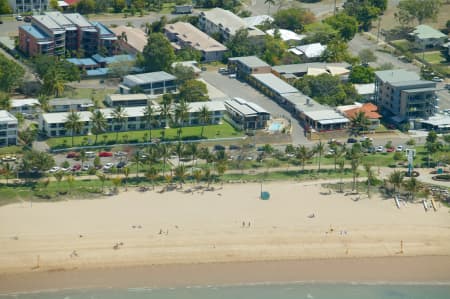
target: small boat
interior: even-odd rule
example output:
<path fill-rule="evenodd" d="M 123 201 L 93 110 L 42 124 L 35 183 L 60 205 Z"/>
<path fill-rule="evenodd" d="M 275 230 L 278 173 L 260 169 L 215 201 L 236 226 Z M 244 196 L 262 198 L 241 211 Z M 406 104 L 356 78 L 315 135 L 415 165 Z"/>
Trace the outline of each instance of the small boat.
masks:
<path fill-rule="evenodd" d="M 437 211 L 437 207 L 434 199 L 431 199 L 431 203 L 434 210 L 435 211 Z"/>
<path fill-rule="evenodd" d="M 425 211 L 428 211 L 428 205 L 426 200 L 424 200 L 422 201 Z"/>
<path fill-rule="evenodd" d="M 401 205 L 400 207 L 400 203 L 397 194 L 394 198 L 397 208 L 400 209 Z"/>

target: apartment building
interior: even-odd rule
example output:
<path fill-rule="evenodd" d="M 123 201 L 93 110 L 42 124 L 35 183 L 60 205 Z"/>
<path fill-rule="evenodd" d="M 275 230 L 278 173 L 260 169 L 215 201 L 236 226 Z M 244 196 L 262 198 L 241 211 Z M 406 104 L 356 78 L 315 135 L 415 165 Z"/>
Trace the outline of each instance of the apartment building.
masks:
<path fill-rule="evenodd" d="M 47 0 L 8 0 L 8 3 L 14 13 L 19 13 L 36 11 L 41 12 L 47 10 L 49 6 L 49 1 Z"/>
<path fill-rule="evenodd" d="M 422 80 L 416 73 L 404 70 L 386 70 L 375 72 L 375 101 L 379 108 L 381 113 L 386 117 L 390 118 L 393 122 L 398 124 L 405 122 L 422 119 L 426 119 L 436 114 L 438 101 L 436 95 L 436 83 L 431 81 Z"/>
<path fill-rule="evenodd" d="M 49 100 L 49 110 L 53 112 L 57 112 L 80 111 L 85 111 L 95 106 L 92 100 L 93 99 L 78 99 L 60 98 L 56 98 L 54 99 Z"/>
<path fill-rule="evenodd" d="M 19 47 L 21 51 L 29 56 L 44 55 L 65 55 L 67 51 L 72 54 L 75 52 L 80 52 L 87 57 L 94 55 L 101 49 L 105 50 L 109 54 L 114 54 L 116 47 L 117 36 L 99 22 L 91 23 L 78 13 L 63 14 L 59 12 L 47 12 L 43 15 L 36 15 L 31 17 L 31 24 L 23 25 L 19 27 Z"/>
<path fill-rule="evenodd" d="M 234 57 L 228 59 L 228 68 L 232 73 L 236 73 L 238 77 L 246 78 L 252 74 L 262 74 L 271 72 L 271 66 L 262 60 L 255 56 L 247 56 L 243 57 Z"/>
<path fill-rule="evenodd" d="M 5 110 L 0 110 L 0 147 L 5 146 L 15 145 L 17 144 L 18 126 L 18 122 L 17 118 L 12 115 L 12 114 Z"/>
<path fill-rule="evenodd" d="M 145 118 L 145 114 L 146 106 L 140 106 L 136 107 L 124 107 L 124 115 L 126 115 L 126 120 L 123 125 L 117 124 L 114 120 L 113 112 L 115 108 L 105 108 L 100 110 L 104 115 L 107 121 L 107 132 L 142 130 L 147 129 L 147 122 Z M 70 132 L 66 130 L 65 125 L 68 116 L 70 112 L 61 112 L 57 113 L 44 113 L 39 116 L 39 130 L 49 137 L 66 136 L 71 136 Z M 210 124 L 219 124 L 225 113 L 225 108 L 223 102 L 194 102 L 189 104 L 188 115 L 185 125 L 189 126 L 201 124 L 199 116 L 200 109 L 205 105 L 210 112 Z M 79 135 L 87 135 L 91 133 L 92 125 L 91 120 L 92 112 L 88 111 L 82 111 L 78 113 L 80 117 L 80 122 L 82 122 L 82 128 Z M 160 127 L 166 127 L 165 119 L 160 119 L 159 114 L 160 109 L 159 105 L 154 104 L 155 118 Z M 172 110 L 175 111 L 175 104 Z"/>
<path fill-rule="evenodd" d="M 165 34 L 176 50 L 186 48 L 191 48 L 200 51 L 202 55 L 202 61 L 208 62 L 213 61 L 222 60 L 224 53 L 228 50 L 225 46 L 215 40 L 189 23 L 183 22 L 177 22 L 173 24 L 169 24 L 164 27 Z"/>
<path fill-rule="evenodd" d="M 236 126 L 243 130 L 248 130 L 263 129 L 267 126 L 267 122 L 271 117 L 270 113 L 258 105 L 240 98 L 235 98 L 225 101 L 225 107 L 229 116 Z"/>
<path fill-rule="evenodd" d="M 248 29 L 248 37 L 255 42 L 262 41 L 264 37 L 265 33 L 255 27 L 249 27 L 245 21 L 230 11 L 219 8 L 214 8 L 208 11 L 204 11 L 200 12 L 199 16 L 199 20 L 198 24 L 200 29 L 210 35 L 214 34 L 219 33 L 225 41 L 229 39 L 236 34 L 237 31 L 241 29 Z"/>
<path fill-rule="evenodd" d="M 128 75 L 123 78 L 123 83 L 119 87 L 120 94 L 136 93 L 137 91 L 148 94 L 162 94 L 176 91 L 177 87 L 176 81 L 176 77 L 170 74 L 163 71 L 158 72 L 154 72 L 134 75 Z"/>
<path fill-rule="evenodd" d="M 140 93 L 136 94 L 110 94 L 105 96 L 105 100 L 104 101 L 107 106 L 112 107 L 119 107 L 117 106 L 126 107 L 143 106 L 147 106 L 150 100 L 150 96 L 149 96 L 145 94 Z"/>

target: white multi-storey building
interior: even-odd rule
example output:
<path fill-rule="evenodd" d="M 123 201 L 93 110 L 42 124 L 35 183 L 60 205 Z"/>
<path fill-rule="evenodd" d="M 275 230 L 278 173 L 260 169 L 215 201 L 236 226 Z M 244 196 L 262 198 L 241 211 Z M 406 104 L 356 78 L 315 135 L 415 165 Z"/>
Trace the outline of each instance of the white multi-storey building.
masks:
<path fill-rule="evenodd" d="M 4 146 L 15 145 L 17 144 L 18 124 L 18 120 L 12 114 L 5 110 L 0 110 L 0 147 Z"/>
<path fill-rule="evenodd" d="M 9 0 L 8 2 L 12 10 L 17 13 L 33 11 L 37 11 L 41 12 L 47 10 L 49 6 L 49 1 L 47 0 Z"/>

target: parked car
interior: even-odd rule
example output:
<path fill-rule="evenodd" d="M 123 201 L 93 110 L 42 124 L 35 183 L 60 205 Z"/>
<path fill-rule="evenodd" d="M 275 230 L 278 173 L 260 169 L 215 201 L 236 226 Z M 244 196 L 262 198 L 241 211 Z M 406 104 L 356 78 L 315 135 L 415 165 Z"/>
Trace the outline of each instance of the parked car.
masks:
<path fill-rule="evenodd" d="M 218 72 L 222 74 L 228 74 L 228 70 L 229 69 L 225 68 L 221 67 L 223 68 L 219 68 Z"/>
<path fill-rule="evenodd" d="M 23 21 L 23 17 L 21 15 L 17 15 L 16 18 L 17 21 Z"/>
<path fill-rule="evenodd" d="M 13 162 L 17 160 L 17 158 L 16 157 L 11 155 L 6 155 L 8 156 L 4 156 L 2 159 L 3 162 Z"/>
<path fill-rule="evenodd" d="M 239 150 L 242 148 L 240 146 L 236 145 L 229 145 L 229 149 L 232 150 Z"/>
<path fill-rule="evenodd" d="M 55 173 L 59 171 L 60 171 L 60 167 L 55 166 L 53 167 L 49 170 L 49 173 Z"/>
<path fill-rule="evenodd" d="M 87 171 L 92 167 L 88 164 L 84 164 L 86 165 L 83 165 L 82 170 L 83 171 Z"/>
<path fill-rule="evenodd" d="M 395 150 L 395 148 L 393 147 L 389 148 L 388 149 L 387 147 L 386 152 L 394 152 Z"/>
<path fill-rule="evenodd" d="M 80 164 L 76 164 L 72 166 L 72 171 L 75 171 L 73 172 L 78 171 L 81 169 L 81 165 Z"/>
<path fill-rule="evenodd" d="M 88 152 L 85 152 L 86 157 L 89 158 L 94 158 L 95 156 L 95 152 L 90 151 L 86 151 Z"/>
<path fill-rule="evenodd" d="M 433 77 L 431 80 L 435 82 L 443 82 L 444 80 L 442 78 L 438 77 Z"/>
<path fill-rule="evenodd" d="M 229 78 L 236 78 L 237 76 L 235 73 L 233 74 L 229 74 Z"/>
<path fill-rule="evenodd" d="M 384 152 L 384 147 L 382 146 L 377 146 L 375 149 L 376 152 Z"/>
<path fill-rule="evenodd" d="M 214 146 L 214 150 L 218 151 L 225 150 L 225 147 L 222 145 L 217 145 L 219 144 L 215 145 Z"/>
<path fill-rule="evenodd" d="M 365 142 L 367 140 L 371 141 L 372 142 L 373 142 L 373 138 L 367 137 L 368 136 L 363 136 L 362 138 L 361 136 L 360 142 Z"/>
<path fill-rule="evenodd" d="M 77 158 L 81 155 L 77 152 L 75 152 L 71 151 L 73 152 L 68 152 L 66 156 L 66 158 Z"/>
<path fill-rule="evenodd" d="M 114 165 L 113 163 L 107 163 L 103 166 L 103 170 L 106 171 L 110 170 Z"/>
<path fill-rule="evenodd" d="M 98 153 L 99 157 L 112 157 L 113 155 L 113 153 L 111 152 L 103 151 Z"/>
<path fill-rule="evenodd" d="M 127 156 L 128 154 L 127 152 L 119 151 L 115 152 L 114 151 L 114 156 L 119 157 Z"/>
<path fill-rule="evenodd" d="M 398 152 L 402 152 L 403 151 L 403 147 L 404 146 L 400 145 L 396 147 L 396 151 Z"/>
<path fill-rule="evenodd" d="M 347 141 L 347 143 L 354 143 L 359 142 L 354 138 L 348 138 Z"/>
<path fill-rule="evenodd" d="M 62 173 L 63 172 L 67 172 L 71 171 L 71 168 L 69 167 L 65 167 L 61 168 Z"/>
<path fill-rule="evenodd" d="M 31 22 L 31 16 L 25 16 L 24 18 L 24 22 Z"/>
<path fill-rule="evenodd" d="M 126 166 L 126 162 L 125 161 L 121 161 L 117 163 L 116 168 L 120 169 Z"/>
<path fill-rule="evenodd" d="M 328 143 L 328 144 L 333 145 L 331 144 L 337 145 L 341 145 L 343 144 L 339 141 L 333 138 L 329 140 Z"/>

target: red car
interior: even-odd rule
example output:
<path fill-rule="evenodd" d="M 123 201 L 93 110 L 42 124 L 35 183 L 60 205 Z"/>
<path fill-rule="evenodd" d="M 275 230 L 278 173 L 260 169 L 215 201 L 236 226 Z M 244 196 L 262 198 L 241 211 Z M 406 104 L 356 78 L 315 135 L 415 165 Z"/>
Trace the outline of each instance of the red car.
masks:
<path fill-rule="evenodd" d="M 72 171 L 75 171 L 73 172 L 78 171 L 81 169 L 81 165 L 79 164 L 75 164 L 74 166 L 73 164 Z"/>
<path fill-rule="evenodd" d="M 388 149 L 387 147 L 386 152 L 394 152 L 395 150 L 395 148 L 393 147 L 389 148 Z"/>
<path fill-rule="evenodd" d="M 68 152 L 66 157 L 69 158 L 75 158 L 79 157 L 79 153 L 75 152 Z"/>
<path fill-rule="evenodd" d="M 111 157 L 114 155 L 112 154 L 114 153 L 110 152 L 102 151 L 104 152 L 99 152 L 99 157 Z"/>

